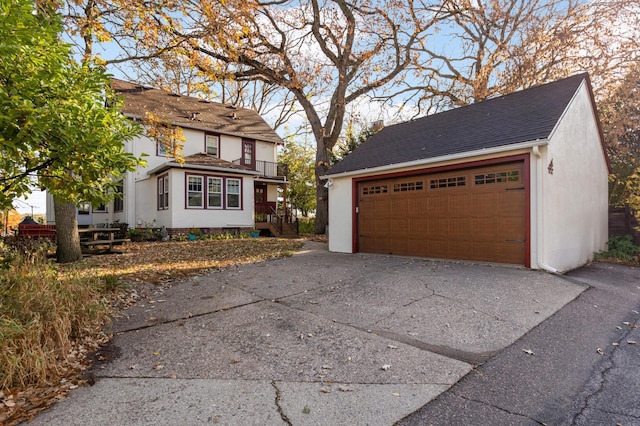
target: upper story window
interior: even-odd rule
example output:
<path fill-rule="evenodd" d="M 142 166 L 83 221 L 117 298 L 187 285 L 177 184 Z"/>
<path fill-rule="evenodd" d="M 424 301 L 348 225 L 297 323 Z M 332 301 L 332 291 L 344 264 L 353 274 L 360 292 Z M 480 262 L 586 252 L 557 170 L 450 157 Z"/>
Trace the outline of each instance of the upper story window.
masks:
<path fill-rule="evenodd" d="M 209 155 L 215 156 L 215 157 L 219 158 L 219 152 L 220 146 L 219 148 L 220 139 L 218 135 L 214 135 L 207 134 L 205 137 L 205 152 Z"/>
<path fill-rule="evenodd" d="M 255 156 L 256 144 L 255 140 L 243 139 L 242 142 L 242 153 L 241 164 L 255 170 L 256 162 Z"/>
<path fill-rule="evenodd" d="M 162 156 L 166 157 L 170 155 L 171 154 L 167 152 L 166 148 L 162 143 L 158 142 L 156 142 L 157 154 L 158 156 Z"/>

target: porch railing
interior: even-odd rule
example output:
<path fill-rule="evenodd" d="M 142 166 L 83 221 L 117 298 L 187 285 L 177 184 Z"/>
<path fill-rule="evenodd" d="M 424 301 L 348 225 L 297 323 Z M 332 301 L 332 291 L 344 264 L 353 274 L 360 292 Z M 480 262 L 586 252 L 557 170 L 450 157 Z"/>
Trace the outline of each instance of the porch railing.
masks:
<path fill-rule="evenodd" d="M 282 234 L 284 224 L 290 224 L 297 234 L 299 231 L 298 218 L 292 215 L 290 207 L 284 210 L 286 211 L 278 211 L 272 206 L 255 206 L 255 223 L 271 223 L 281 235 Z"/>
<path fill-rule="evenodd" d="M 288 171 L 287 165 L 280 163 L 258 160 L 256 160 L 255 165 L 255 171 L 260 172 L 263 177 L 273 178 L 282 180 L 286 179 Z M 241 165 L 247 165 L 242 162 L 242 159 L 238 159 L 233 161 L 234 164 Z"/>

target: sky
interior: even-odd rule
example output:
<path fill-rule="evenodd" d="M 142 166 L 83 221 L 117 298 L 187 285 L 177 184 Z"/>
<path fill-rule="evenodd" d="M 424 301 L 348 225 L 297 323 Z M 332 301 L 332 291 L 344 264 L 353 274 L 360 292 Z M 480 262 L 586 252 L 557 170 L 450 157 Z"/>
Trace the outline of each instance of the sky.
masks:
<path fill-rule="evenodd" d="M 36 190 L 26 198 L 21 198 L 14 200 L 13 205 L 16 210 L 21 214 L 25 215 L 38 214 L 45 214 L 46 210 L 46 193 L 40 190 Z"/>

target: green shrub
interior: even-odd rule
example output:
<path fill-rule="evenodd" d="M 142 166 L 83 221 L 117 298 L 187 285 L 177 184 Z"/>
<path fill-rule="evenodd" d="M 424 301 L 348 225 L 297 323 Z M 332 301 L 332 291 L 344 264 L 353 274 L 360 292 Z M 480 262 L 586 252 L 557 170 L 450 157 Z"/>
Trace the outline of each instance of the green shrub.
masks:
<path fill-rule="evenodd" d="M 311 217 L 307 217 L 305 218 L 303 217 L 298 219 L 299 228 L 299 233 L 303 234 L 308 233 L 314 233 L 315 231 L 315 218 Z"/>
<path fill-rule="evenodd" d="M 596 258 L 599 259 L 606 259 L 629 260 L 633 259 L 640 254 L 640 247 L 635 245 L 633 242 L 633 237 L 629 234 L 624 236 L 614 236 L 610 237 L 607 244 L 609 250 L 597 253 Z"/>

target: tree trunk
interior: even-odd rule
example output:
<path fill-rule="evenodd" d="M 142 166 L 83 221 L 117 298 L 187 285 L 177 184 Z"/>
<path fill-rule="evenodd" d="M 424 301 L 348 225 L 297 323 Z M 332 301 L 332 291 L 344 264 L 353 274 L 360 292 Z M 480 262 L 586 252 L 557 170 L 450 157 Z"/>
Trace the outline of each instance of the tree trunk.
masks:
<path fill-rule="evenodd" d="M 329 154 L 325 147 L 324 142 L 318 141 L 318 147 L 316 153 L 316 163 L 315 167 L 316 185 L 316 205 L 315 228 L 315 234 L 325 234 L 328 223 L 328 190 L 325 186 L 326 182 L 320 179 L 320 176 L 325 175 L 329 167 Z"/>
<path fill-rule="evenodd" d="M 57 262 L 62 263 L 74 262 L 82 259 L 82 255 L 78 231 L 76 208 L 74 204 L 54 197 L 54 207 L 56 227 L 56 240 L 57 244 L 56 253 Z"/>

